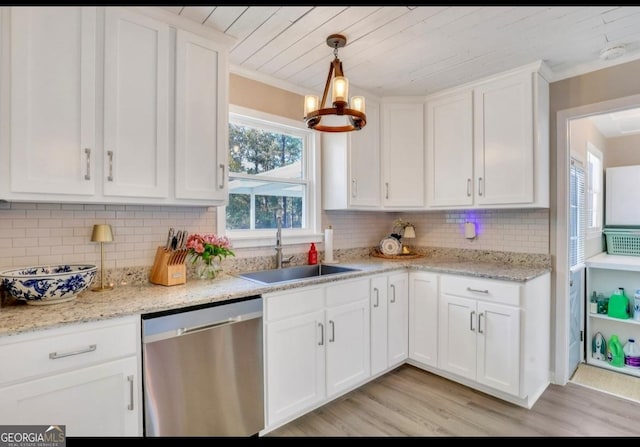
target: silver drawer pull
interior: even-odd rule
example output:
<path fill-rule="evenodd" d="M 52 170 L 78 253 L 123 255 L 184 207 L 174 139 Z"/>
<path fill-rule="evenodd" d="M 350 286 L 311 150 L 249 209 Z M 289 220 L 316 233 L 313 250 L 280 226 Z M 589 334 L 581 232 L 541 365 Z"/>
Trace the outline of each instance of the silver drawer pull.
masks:
<path fill-rule="evenodd" d="M 475 289 L 468 287 L 467 286 L 467 291 L 472 292 L 487 294 L 490 292 L 487 289 L 483 290 Z"/>
<path fill-rule="evenodd" d="M 376 294 L 376 300 L 374 305 L 372 306 L 375 308 L 379 307 L 379 292 L 378 288 L 374 288 L 374 290 Z"/>
<path fill-rule="evenodd" d="M 53 352 L 49 353 L 49 358 L 52 359 L 56 359 L 71 356 L 82 354 L 90 352 L 96 351 L 97 347 L 97 345 L 93 344 L 88 347 L 88 348 L 80 350 L 63 353 Z"/>
<path fill-rule="evenodd" d="M 89 148 L 85 148 L 84 151 L 86 155 L 86 173 L 84 177 L 85 180 L 91 180 L 91 149 Z"/>
<path fill-rule="evenodd" d="M 335 342 L 335 324 L 333 320 L 330 320 L 329 323 L 331 326 L 332 330 L 332 334 L 330 340 L 329 338 L 329 342 Z"/>
<path fill-rule="evenodd" d="M 219 185 L 219 189 L 224 189 L 225 185 L 225 168 L 226 168 L 225 164 L 219 164 L 219 168 L 221 169 L 221 175 Z"/>
<path fill-rule="evenodd" d="M 109 182 L 113 182 L 114 178 L 113 177 L 113 160 L 114 152 L 110 150 L 108 152 L 107 150 L 108 159 L 109 171 L 107 179 Z"/>
<path fill-rule="evenodd" d="M 130 374 L 127 378 L 128 381 L 130 386 L 130 402 L 128 405 L 128 410 L 134 410 L 134 376 Z"/>

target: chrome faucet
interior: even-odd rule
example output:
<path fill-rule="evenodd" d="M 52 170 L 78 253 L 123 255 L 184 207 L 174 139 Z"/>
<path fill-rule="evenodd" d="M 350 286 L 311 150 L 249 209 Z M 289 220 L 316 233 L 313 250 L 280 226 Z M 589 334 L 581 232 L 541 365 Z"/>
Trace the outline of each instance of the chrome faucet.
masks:
<path fill-rule="evenodd" d="M 276 212 L 276 221 L 277 225 L 276 240 L 276 244 L 275 248 L 276 252 L 276 269 L 282 269 L 284 264 L 289 264 L 295 256 L 291 256 L 287 259 L 283 259 L 282 252 L 282 216 L 283 212 L 281 207 Z"/>

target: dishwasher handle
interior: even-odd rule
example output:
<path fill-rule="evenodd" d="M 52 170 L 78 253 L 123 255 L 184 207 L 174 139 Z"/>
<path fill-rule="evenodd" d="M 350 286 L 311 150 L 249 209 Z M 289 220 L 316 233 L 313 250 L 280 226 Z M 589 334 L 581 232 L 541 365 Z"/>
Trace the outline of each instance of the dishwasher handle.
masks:
<path fill-rule="evenodd" d="M 263 314 L 262 309 L 239 314 L 233 314 L 226 319 L 218 318 L 213 318 L 208 321 L 201 321 L 191 326 L 184 320 L 180 326 L 167 327 L 163 330 L 145 334 L 143 328 L 143 343 L 151 343 L 204 331 L 215 328 L 255 319 L 262 318 Z"/>
<path fill-rule="evenodd" d="M 247 314 L 229 318 L 229 319 L 222 321 L 199 326 L 196 326 L 188 328 L 180 328 L 175 331 L 175 335 L 178 336 L 186 335 L 218 327 L 236 323 L 257 318 L 262 317 L 262 312 L 254 312 L 256 313 Z"/>

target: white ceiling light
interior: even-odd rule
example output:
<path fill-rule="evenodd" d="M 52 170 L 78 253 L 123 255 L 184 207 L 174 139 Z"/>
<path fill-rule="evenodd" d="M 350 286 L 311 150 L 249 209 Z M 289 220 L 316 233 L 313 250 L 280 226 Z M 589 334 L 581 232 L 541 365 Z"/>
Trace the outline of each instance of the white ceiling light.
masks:
<path fill-rule="evenodd" d="M 623 45 L 615 46 L 603 49 L 600 53 L 600 59 L 605 60 L 610 60 L 618 58 L 622 56 L 626 53 L 626 49 Z"/>

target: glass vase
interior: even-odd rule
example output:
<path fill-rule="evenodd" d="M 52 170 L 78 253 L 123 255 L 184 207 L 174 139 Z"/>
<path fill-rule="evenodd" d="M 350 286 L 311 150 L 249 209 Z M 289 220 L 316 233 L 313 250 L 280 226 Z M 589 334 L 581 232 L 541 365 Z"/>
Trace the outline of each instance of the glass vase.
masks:
<path fill-rule="evenodd" d="M 202 259 L 198 259 L 196 266 L 196 274 L 199 279 L 215 279 L 218 275 L 221 270 L 220 264 L 218 259 L 209 259 L 210 262 L 206 262 Z"/>

